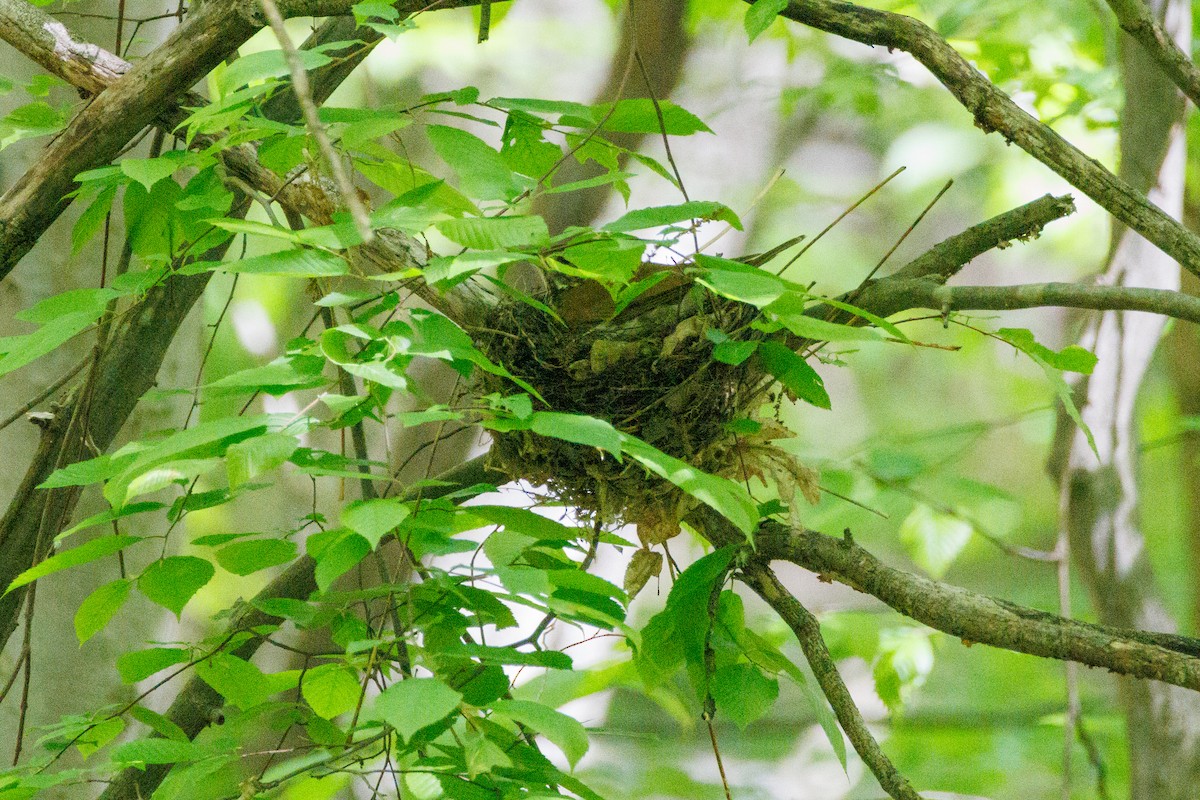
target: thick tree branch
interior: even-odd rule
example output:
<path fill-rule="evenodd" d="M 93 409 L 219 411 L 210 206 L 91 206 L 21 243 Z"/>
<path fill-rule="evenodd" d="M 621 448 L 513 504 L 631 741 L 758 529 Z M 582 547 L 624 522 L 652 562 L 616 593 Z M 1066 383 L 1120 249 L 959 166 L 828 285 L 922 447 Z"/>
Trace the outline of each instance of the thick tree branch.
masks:
<path fill-rule="evenodd" d="M 772 521 L 761 526 L 755 538 L 756 555 L 764 560 L 786 560 L 817 574 L 822 580 L 834 580 L 873 596 L 908 617 L 971 644 L 979 643 L 1036 656 L 1075 662 L 1129 676 L 1154 680 L 1200 692 L 1200 640 L 1189 637 L 1099 625 L 1062 617 L 944 584 L 887 566 L 848 538 L 839 540 L 809 530 L 792 530 Z M 745 542 L 745 537 L 725 519 L 707 507 L 700 507 L 690 515 L 696 526 L 716 546 Z"/>
<path fill-rule="evenodd" d="M 1058 283 L 1029 284 L 1010 286 L 945 286 L 932 279 L 880 281 L 877 296 L 889 306 L 908 308 L 927 308 L 943 311 L 1011 310 L 1046 306 L 1101 310 L 1140 311 L 1152 313 L 1200 324 L 1200 298 L 1169 290 L 1131 287 Z"/>
<path fill-rule="evenodd" d="M 1074 147 L 1049 127 L 1026 113 L 930 28 L 912 17 L 830 0 L 792 0 L 780 14 L 791 20 L 864 44 L 906 51 L 927 68 L 974 117 L 976 125 L 986 132 L 998 132 L 1044 164 L 1192 272 L 1200 274 L 1200 239 L 1148 200 L 1138 190 Z"/>
<path fill-rule="evenodd" d="M 88 103 L 48 147 L 43 155 L 0 199 L 0 280 L 7 275 L 63 210 L 65 196 L 74 189 L 76 174 L 109 163 L 141 129 L 151 122 L 167 104 L 184 93 L 195 82 L 232 53 L 257 30 L 246 16 L 232 12 L 232 3 L 210 0 L 184 22 L 163 45 Z"/>
<path fill-rule="evenodd" d="M 293 563 L 250 601 L 228 626 L 226 636 L 264 626 L 278 625 L 283 621 L 258 610 L 257 605 L 268 600 L 283 598 L 305 600 L 316 589 L 315 574 L 316 562 L 308 555 Z M 216 712 L 225 705 L 224 699 L 199 678 L 192 676 L 165 714 L 192 739 L 212 723 Z M 150 797 L 166 776 L 172 765 L 150 765 L 144 770 L 130 767 L 120 774 L 100 796 L 100 800 L 137 800 Z M 420 497 L 435 499 L 475 484 L 487 482 L 489 478 L 485 454 L 464 463 L 437 478 L 441 483 L 406 492 L 401 499 L 412 500 Z M 232 652 L 243 660 L 251 658 L 264 641 L 264 636 L 254 636 Z"/>
<path fill-rule="evenodd" d="M 132 138 L 265 24 L 260 7 L 254 0 L 209 0 L 169 37 L 165 43 L 93 98 L 48 147 L 46 153 L 0 200 L 0 280 L 9 273 L 66 206 L 64 197 L 75 187 L 75 174 L 109 163 Z M 71 51 L 94 53 L 92 63 L 106 63 L 105 70 L 81 70 L 75 55 L 55 54 L 53 42 L 43 35 L 45 20 L 39 26 L 35 10 L 18 0 L 0 0 L 0 35 L 62 77 L 86 82 L 91 88 L 117 68 L 114 55 L 101 53 L 100 48 L 75 42 Z M 283 17 L 349 14 L 352 3 L 347 0 L 289 0 L 278 4 Z M 411 14 L 424 8 L 423 2 L 404 0 L 396 4 L 400 11 Z M 477 5 L 478 0 L 450 0 L 438 4 L 439 9 Z M 7 28 L 18 32 L 8 39 Z"/>

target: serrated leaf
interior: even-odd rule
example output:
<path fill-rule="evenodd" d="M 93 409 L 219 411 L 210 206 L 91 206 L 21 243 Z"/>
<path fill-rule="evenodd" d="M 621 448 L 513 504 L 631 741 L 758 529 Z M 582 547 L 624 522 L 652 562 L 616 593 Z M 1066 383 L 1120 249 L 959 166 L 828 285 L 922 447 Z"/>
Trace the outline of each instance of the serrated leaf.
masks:
<path fill-rule="evenodd" d="M 129 712 L 132 717 L 153 730 L 165 738 L 177 741 L 189 741 L 186 733 L 175 723 L 165 716 L 143 706 L 132 707 Z"/>
<path fill-rule="evenodd" d="M 124 158 L 120 160 L 119 165 L 123 173 L 143 186 L 149 192 L 158 181 L 168 178 L 182 166 L 182 159 L 174 153 L 168 153 L 158 157 L 145 159 L 131 158 Z"/>
<path fill-rule="evenodd" d="M 171 556 L 151 564 L 138 579 L 138 590 L 153 602 L 166 608 L 179 617 L 186 604 L 197 591 L 209 582 L 215 573 L 215 569 L 211 563 L 205 559 L 192 556 Z"/>
<path fill-rule="evenodd" d="M 331 719 L 356 707 L 362 688 L 353 669 L 341 664 L 322 664 L 306 672 L 301 683 L 301 692 L 304 699 L 314 713 L 325 719 Z"/>
<path fill-rule="evenodd" d="M 419 730 L 442 720 L 458 709 L 463 696 L 436 678 L 410 678 L 391 685 L 376 698 L 374 708 L 376 716 L 397 731 L 406 743 Z"/>
<path fill-rule="evenodd" d="M 619 101 L 614 108 L 612 104 L 602 104 L 595 106 L 595 118 L 604 120 L 603 129 L 609 131 L 685 136 L 700 132 L 712 132 L 708 126 L 692 113 L 669 101 L 654 101 L 648 98 L 630 98 Z"/>
<path fill-rule="evenodd" d="M 491 704 L 494 711 L 537 732 L 561 749 L 573 769 L 588 749 L 589 743 L 587 732 L 583 725 L 573 718 L 541 703 L 524 700 L 500 700 Z"/>
<path fill-rule="evenodd" d="M 695 219 L 724 221 L 739 230 L 743 229 L 740 220 L 734 212 L 723 204 L 711 201 L 691 201 L 682 204 L 636 209 L 603 226 L 604 230 L 615 232 L 626 232 L 666 226 Z"/>
<path fill-rule="evenodd" d="M 768 711 L 778 697 L 779 687 L 777 679 L 765 677 L 759 667 L 746 663 L 737 663 L 718 668 L 711 677 L 710 689 L 719 713 L 726 715 L 742 729 L 759 718 Z"/>
<path fill-rule="evenodd" d="M 549 243 L 549 233 L 544 219 L 539 216 L 505 216 L 501 217 L 468 217 L 439 221 L 433 227 L 453 242 L 475 250 L 502 250 L 516 248 L 534 248 L 544 246 Z"/>
<path fill-rule="evenodd" d="M 355 566 L 372 551 L 371 544 L 362 536 L 351 531 L 335 530 L 309 537 L 306 544 L 317 563 L 315 574 L 316 583 L 321 591 L 327 591 L 336 579 Z M 318 550 L 314 550 L 315 540 L 324 535 L 332 537 Z"/>
<path fill-rule="evenodd" d="M 74 617 L 74 629 L 81 645 L 104 628 L 129 597 L 132 581 L 125 579 L 118 579 L 97 588 L 84 599 Z"/>
<path fill-rule="evenodd" d="M 124 730 L 125 726 L 124 720 L 120 717 L 110 717 L 99 722 L 91 727 L 75 741 L 75 745 L 82 758 L 86 760 L 89 756 L 110 742 Z"/>
<path fill-rule="evenodd" d="M 458 174 L 464 192 L 473 197 L 485 200 L 508 200 L 514 198 L 524 188 L 499 153 L 479 138 L 461 129 L 439 125 L 429 125 L 426 130 L 426 134 L 438 155 Z"/>
<path fill-rule="evenodd" d="M 99 537 L 83 544 L 57 554 L 26 570 L 16 577 L 7 588 L 5 594 L 41 578 L 59 571 L 90 562 L 113 554 L 143 540 L 139 537 L 123 535 Z"/>
<path fill-rule="evenodd" d="M 394 499 L 372 499 L 356 501 L 348 504 L 343 508 L 341 516 L 342 524 L 359 534 L 370 543 L 372 549 L 377 547 L 382 537 L 395 528 L 412 513 L 407 505 Z"/>
<path fill-rule="evenodd" d="M 299 278 L 335 277 L 349 274 L 350 269 L 345 260 L 338 256 L 324 251 L 305 248 L 285 250 L 263 255 L 220 264 L 218 269 L 230 273 Z"/>
<path fill-rule="evenodd" d="M 663 453 L 647 443 L 630 436 L 622 435 L 622 449 L 645 467 L 720 513 L 749 537 L 760 521 L 757 506 L 744 487 L 725 478 L 709 474 L 683 461 Z"/>
<path fill-rule="evenodd" d="M 112 754 L 113 761 L 119 764 L 142 764 L 146 765 L 167 764 L 195 761 L 207 756 L 208 752 L 191 741 L 178 741 L 171 739 L 154 737 L 132 741 L 121 745 Z"/>

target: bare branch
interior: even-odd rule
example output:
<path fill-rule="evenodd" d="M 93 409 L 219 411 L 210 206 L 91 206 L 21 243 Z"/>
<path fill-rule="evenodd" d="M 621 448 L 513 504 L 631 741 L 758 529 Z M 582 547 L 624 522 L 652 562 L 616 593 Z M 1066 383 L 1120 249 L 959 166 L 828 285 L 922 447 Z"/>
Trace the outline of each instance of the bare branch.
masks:
<path fill-rule="evenodd" d="M 1130 184 L 1116 176 L 1061 137 L 1054 130 L 1026 113 L 930 28 L 912 17 L 831 0 L 791 0 L 781 15 L 792 20 L 860 43 L 906 51 L 924 66 L 973 114 L 976 125 L 986 132 L 998 132 L 1033 156 L 1192 272 L 1200 274 L 1200 239 L 1148 200 Z"/>
<path fill-rule="evenodd" d="M 348 208 L 360 235 L 366 243 L 374 239 L 367 211 L 347 173 L 341 157 L 335 150 L 327 132 L 318 115 L 307 73 L 296 47 L 286 29 L 285 22 L 274 0 L 259 0 L 286 60 L 292 81 L 292 88 L 310 134 L 316 142 L 332 173 L 342 200 Z"/>
<path fill-rule="evenodd" d="M 1140 0 L 1105 0 L 1116 15 L 1119 26 L 1143 47 L 1145 51 L 1183 93 L 1200 108 L 1200 71 L 1190 58 L 1172 38 L 1154 15 L 1148 5 Z"/>
<path fill-rule="evenodd" d="M 876 296 L 890 306 L 909 308 L 928 308 L 941 311 L 1008 310 L 1049 306 L 1101 310 L 1144 311 L 1200 324 L 1200 298 L 1171 290 L 1132 287 L 1062 283 L 1049 283 L 1008 286 L 944 286 L 933 280 L 885 280 L 878 283 Z"/>
<path fill-rule="evenodd" d="M 742 571 L 742 579 L 776 611 L 796 636 L 822 691 L 834 710 L 840 724 L 858 753 L 887 794 L 896 800 L 922 800 L 921 796 L 900 773 L 884 753 L 868 729 L 860 711 L 851 696 L 821 635 L 819 622 L 780 582 L 772 570 L 764 562 L 748 564 Z"/>
<path fill-rule="evenodd" d="M 963 640 L 967 644 L 979 643 L 1036 656 L 1071 661 L 1125 675 L 1151 679 L 1200 692 L 1200 640 L 1182 636 L 1097 625 L 1066 618 L 952 586 L 889 567 L 849 539 L 838 540 L 812 531 L 790 529 L 772 521 L 761 526 L 755 538 L 756 555 L 764 560 L 786 560 L 815 573 L 824 580 L 834 580 L 879 599 L 907 617 Z M 717 546 L 742 543 L 746 538 L 723 517 L 706 507 L 700 507 L 690 515 L 699 530 Z"/>

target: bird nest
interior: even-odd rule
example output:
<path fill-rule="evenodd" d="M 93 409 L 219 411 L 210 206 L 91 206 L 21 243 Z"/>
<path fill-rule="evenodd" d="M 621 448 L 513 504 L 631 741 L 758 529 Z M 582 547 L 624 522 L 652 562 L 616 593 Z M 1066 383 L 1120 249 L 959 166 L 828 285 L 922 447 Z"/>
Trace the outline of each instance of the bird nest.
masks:
<path fill-rule="evenodd" d="M 476 330 L 476 344 L 493 360 L 535 388 L 554 411 L 584 414 L 608 421 L 618 430 L 636 436 L 664 452 L 710 473 L 729 473 L 733 438 L 727 424 L 742 415 L 763 387 L 763 376 L 752 360 L 734 366 L 712 360 L 714 330 L 740 339 L 762 336 L 748 325 L 758 313 L 754 307 L 713 296 L 696 288 L 682 288 L 598 324 L 568 326 L 527 303 L 506 300 L 488 316 L 487 327 Z M 547 487 L 553 499 L 606 522 L 634 522 L 647 531 L 660 530 L 663 540 L 678 531 L 678 521 L 686 512 L 686 497 L 672 485 L 651 474 L 630 458 L 619 461 L 603 451 L 522 430 L 494 434 L 494 464 L 509 476 Z M 512 393 L 512 383 L 487 373 L 476 388 L 482 393 Z M 553 307 L 560 292 L 542 299 Z"/>

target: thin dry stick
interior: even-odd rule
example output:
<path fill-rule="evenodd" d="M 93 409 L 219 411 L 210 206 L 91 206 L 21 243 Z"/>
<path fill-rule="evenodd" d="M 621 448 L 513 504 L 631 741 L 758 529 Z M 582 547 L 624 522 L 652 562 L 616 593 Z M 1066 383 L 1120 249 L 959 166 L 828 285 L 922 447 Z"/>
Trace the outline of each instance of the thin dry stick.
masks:
<path fill-rule="evenodd" d="M 89 354 L 68 370 L 52 384 L 17 410 L 7 418 L 0 422 L 0 430 L 2 430 L 29 412 L 61 388 L 85 367 L 90 361 L 93 355 Z"/>
<path fill-rule="evenodd" d="M 337 188 L 350 212 L 359 233 L 366 244 L 374 240 L 367 211 L 345 170 L 344 166 L 319 118 L 318 111 L 312 99 L 311 88 L 306 71 L 298 52 L 286 29 L 284 20 L 273 0 L 260 0 L 264 12 L 285 56 L 292 81 L 292 87 L 310 133 L 316 142 L 323 156 L 329 163 Z"/>
<path fill-rule="evenodd" d="M 875 186 L 844 211 L 812 239 L 794 256 L 777 271 L 777 275 L 781 274 L 801 257 L 825 235 L 856 209 L 907 168 L 905 166 L 901 166 Z"/>

